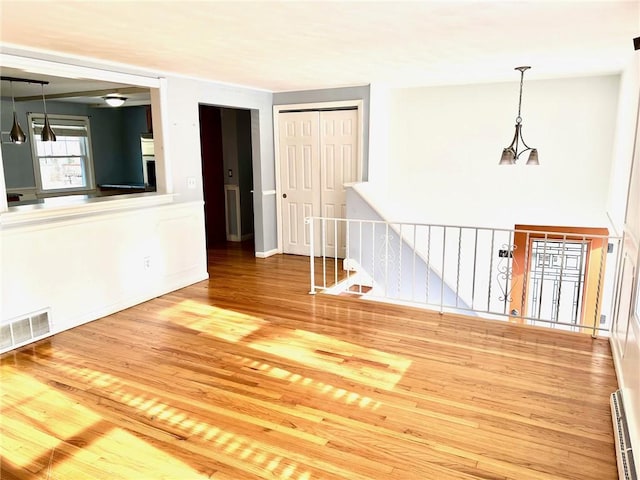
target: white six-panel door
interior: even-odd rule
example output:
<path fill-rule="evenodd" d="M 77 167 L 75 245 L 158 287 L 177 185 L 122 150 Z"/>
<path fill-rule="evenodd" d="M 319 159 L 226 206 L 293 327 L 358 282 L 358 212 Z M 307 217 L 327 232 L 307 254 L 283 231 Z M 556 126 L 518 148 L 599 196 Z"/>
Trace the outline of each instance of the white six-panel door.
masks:
<path fill-rule="evenodd" d="M 320 180 L 319 121 L 318 112 L 297 112 L 293 113 L 279 113 L 279 127 L 280 191 L 282 199 L 282 234 L 283 252 L 302 255 L 308 255 L 310 242 L 308 230 L 304 223 L 304 218 L 308 216 L 320 216 L 320 206 L 317 198 L 320 187 Z"/>
<path fill-rule="evenodd" d="M 316 216 L 345 218 L 346 196 L 345 184 L 360 181 L 358 163 L 358 110 L 337 110 L 328 111 L 287 112 L 279 114 L 279 150 L 282 217 L 282 244 L 284 253 L 308 255 L 310 246 L 309 227 L 304 222 L 305 217 Z M 332 257 L 335 253 L 336 241 L 339 246 L 337 256 L 345 257 L 345 231 L 341 223 L 337 223 L 337 232 L 335 222 L 327 222 L 323 230 L 319 224 L 315 224 L 315 255 L 321 254 L 320 241 L 325 243 L 324 254 Z"/>
<path fill-rule="evenodd" d="M 346 191 L 344 185 L 358 181 L 357 148 L 357 110 L 320 111 L 320 125 L 321 129 L 320 140 L 321 148 L 320 163 L 320 171 L 321 185 L 320 198 L 321 216 L 331 218 L 346 218 Z M 332 257 L 335 253 L 336 241 L 338 246 L 337 257 L 345 258 L 346 241 L 344 223 L 329 221 L 320 233 L 325 237 L 320 239 L 326 245 L 325 254 Z"/>

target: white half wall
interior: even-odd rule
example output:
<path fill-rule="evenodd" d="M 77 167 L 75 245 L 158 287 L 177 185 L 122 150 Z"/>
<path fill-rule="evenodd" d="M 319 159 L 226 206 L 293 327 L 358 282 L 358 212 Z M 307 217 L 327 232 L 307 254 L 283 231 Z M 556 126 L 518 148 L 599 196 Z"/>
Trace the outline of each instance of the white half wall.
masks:
<path fill-rule="evenodd" d="M 58 217 L 12 224 L 16 215 L 5 214 L 0 232 L 1 292 L 1 319 L 3 324 L 38 310 L 49 309 L 53 334 L 65 330 L 207 278 L 203 205 L 201 201 L 180 203 L 97 212 L 87 214 L 83 204 L 57 211 Z"/>
<path fill-rule="evenodd" d="M 513 136 L 518 104 L 519 75 L 514 71 L 514 81 L 508 83 L 399 89 L 390 92 L 390 133 L 387 171 L 389 198 L 394 220 L 513 228 L 515 223 L 530 224 L 608 227 L 606 209 L 620 79 L 619 75 L 551 80 L 536 80 L 525 76 L 522 106 L 523 136 L 528 145 L 539 149 L 540 166 L 525 166 L 526 153 L 515 166 L 498 166 L 502 149 L 509 145 Z M 372 171 L 371 178 L 379 178 Z"/>

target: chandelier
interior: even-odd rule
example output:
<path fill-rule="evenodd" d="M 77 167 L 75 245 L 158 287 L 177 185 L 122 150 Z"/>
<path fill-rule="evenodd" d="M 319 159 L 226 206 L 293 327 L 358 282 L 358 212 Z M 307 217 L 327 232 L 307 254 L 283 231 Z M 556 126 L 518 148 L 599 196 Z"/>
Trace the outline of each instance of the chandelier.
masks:
<path fill-rule="evenodd" d="M 530 150 L 526 165 L 539 165 L 538 152 L 536 148 L 529 147 L 524 141 L 522 134 L 522 123 L 521 110 L 523 83 L 524 72 L 532 67 L 529 66 L 521 66 L 514 69 L 520 71 L 521 76 L 520 83 L 520 89 L 518 110 L 518 114 L 516 118 L 515 133 L 511 144 L 503 150 L 499 165 L 514 165 L 522 154 Z M 521 150 L 518 150 L 521 146 L 525 147 Z"/>

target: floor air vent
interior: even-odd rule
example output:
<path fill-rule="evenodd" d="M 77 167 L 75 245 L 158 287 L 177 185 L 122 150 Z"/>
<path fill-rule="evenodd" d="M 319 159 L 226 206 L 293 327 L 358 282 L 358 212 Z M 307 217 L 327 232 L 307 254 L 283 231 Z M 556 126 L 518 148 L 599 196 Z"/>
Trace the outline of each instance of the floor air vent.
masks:
<path fill-rule="evenodd" d="M 619 477 L 620 480 L 638 480 L 628 429 L 622 398 L 621 391 L 619 390 L 611 394 L 611 408 L 616 448 Z"/>
<path fill-rule="evenodd" d="M 24 317 L 16 319 L 6 324 L 0 326 L 0 352 L 4 352 L 16 347 L 33 341 L 50 333 L 51 329 L 48 311 L 40 311 Z"/>

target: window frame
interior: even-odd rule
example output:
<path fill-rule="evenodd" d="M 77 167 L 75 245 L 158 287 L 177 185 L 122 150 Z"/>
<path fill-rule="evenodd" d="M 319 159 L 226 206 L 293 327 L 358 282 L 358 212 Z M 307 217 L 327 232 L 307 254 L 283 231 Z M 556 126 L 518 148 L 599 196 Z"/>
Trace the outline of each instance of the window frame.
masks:
<path fill-rule="evenodd" d="M 36 135 L 34 123 L 38 121 L 44 122 L 44 113 L 28 113 L 28 124 L 36 190 L 37 197 L 44 197 L 75 194 L 73 193 L 86 194 L 96 190 L 94 161 L 91 136 L 90 121 L 89 116 L 79 115 L 47 114 L 49 121 L 53 124 L 68 121 L 79 122 L 83 122 L 86 132 L 86 151 L 84 169 L 84 175 L 86 182 L 86 186 L 73 186 L 69 188 L 65 188 L 47 189 L 43 188 L 42 175 L 40 161 L 41 158 L 48 158 L 48 156 L 40 156 L 37 150 Z"/>

